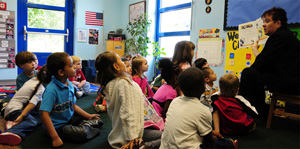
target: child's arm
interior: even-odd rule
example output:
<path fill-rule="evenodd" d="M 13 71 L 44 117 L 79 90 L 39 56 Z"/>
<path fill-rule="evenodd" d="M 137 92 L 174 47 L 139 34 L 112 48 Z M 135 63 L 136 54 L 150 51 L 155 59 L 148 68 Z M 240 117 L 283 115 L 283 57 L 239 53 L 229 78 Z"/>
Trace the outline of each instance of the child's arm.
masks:
<path fill-rule="evenodd" d="M 59 147 L 63 145 L 63 141 L 61 139 L 58 135 L 54 127 L 51 119 L 49 114 L 50 114 L 49 112 L 45 111 L 41 111 L 41 117 L 44 125 L 52 140 L 52 146 L 55 147 Z"/>
<path fill-rule="evenodd" d="M 32 103 L 28 103 L 28 104 L 24 109 L 22 112 L 17 118 L 14 122 L 16 123 L 13 125 L 16 125 L 22 122 L 23 118 L 27 116 L 28 114 L 29 113 L 34 109 L 36 105 L 35 105 Z"/>
<path fill-rule="evenodd" d="M 214 130 L 219 133 L 220 133 L 220 128 L 219 115 L 219 111 L 217 110 L 216 109 L 213 113 L 213 118 L 214 126 Z"/>
<path fill-rule="evenodd" d="M 79 83 L 77 86 L 79 88 L 81 88 L 86 82 L 86 80 L 83 80 L 80 82 Z"/>
<path fill-rule="evenodd" d="M 75 104 L 73 106 L 75 113 L 76 113 L 81 116 L 87 119 L 90 119 L 99 118 L 100 115 L 98 114 L 90 114 L 83 110 L 78 106 Z"/>
<path fill-rule="evenodd" d="M 171 99 L 168 99 L 166 102 L 162 111 L 162 117 L 165 118 L 166 118 L 166 114 L 168 110 L 169 106 L 172 101 Z"/>

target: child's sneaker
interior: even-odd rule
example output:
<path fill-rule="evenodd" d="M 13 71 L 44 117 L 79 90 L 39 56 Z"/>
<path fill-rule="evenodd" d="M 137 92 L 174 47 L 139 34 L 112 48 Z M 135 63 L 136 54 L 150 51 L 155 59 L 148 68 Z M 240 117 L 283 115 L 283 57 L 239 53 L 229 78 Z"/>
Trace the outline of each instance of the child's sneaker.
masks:
<path fill-rule="evenodd" d="M 15 122 L 13 121 L 7 121 L 6 126 L 6 130 L 9 129 L 15 125 Z"/>
<path fill-rule="evenodd" d="M 1 133 L 0 136 L 0 144 L 16 145 L 20 144 L 22 140 L 21 137 L 13 133 L 7 132 L 3 132 L 5 133 Z"/>
<path fill-rule="evenodd" d="M 76 98 L 79 98 L 83 96 L 83 91 L 77 91 L 76 94 Z"/>

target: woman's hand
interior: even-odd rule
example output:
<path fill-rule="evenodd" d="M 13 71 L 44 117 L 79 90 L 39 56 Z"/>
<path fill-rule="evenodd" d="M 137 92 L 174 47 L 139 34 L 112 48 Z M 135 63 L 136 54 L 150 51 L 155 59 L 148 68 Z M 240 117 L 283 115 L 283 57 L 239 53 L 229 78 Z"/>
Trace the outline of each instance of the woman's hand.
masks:
<path fill-rule="evenodd" d="M 255 57 L 261 53 L 258 51 L 259 44 L 258 46 L 258 44 L 259 40 L 255 41 L 257 42 L 254 42 L 251 44 L 253 53 L 255 56 Z"/>

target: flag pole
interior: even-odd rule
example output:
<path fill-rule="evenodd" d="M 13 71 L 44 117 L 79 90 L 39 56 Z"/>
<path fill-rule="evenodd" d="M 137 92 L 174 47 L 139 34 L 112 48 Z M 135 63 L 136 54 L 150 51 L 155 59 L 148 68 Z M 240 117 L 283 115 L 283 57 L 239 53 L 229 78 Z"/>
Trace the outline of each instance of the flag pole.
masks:
<path fill-rule="evenodd" d="M 103 46 L 104 44 L 104 9 L 103 12 L 103 22 L 102 20 L 103 24 L 102 28 L 103 32 Z"/>

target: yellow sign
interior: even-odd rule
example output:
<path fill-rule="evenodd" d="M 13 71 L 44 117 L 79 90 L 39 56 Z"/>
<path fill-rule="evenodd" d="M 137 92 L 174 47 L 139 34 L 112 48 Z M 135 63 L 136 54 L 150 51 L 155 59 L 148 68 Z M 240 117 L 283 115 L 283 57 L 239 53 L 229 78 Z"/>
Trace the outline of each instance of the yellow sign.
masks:
<path fill-rule="evenodd" d="M 241 73 L 244 68 L 249 67 L 252 65 L 255 59 L 255 57 L 253 54 L 252 49 L 251 47 L 247 48 L 239 49 L 239 32 L 237 31 L 228 31 L 227 34 L 226 48 L 225 65 L 225 72 L 223 73 L 233 73 L 237 75 L 239 78 L 241 75 Z M 259 51 L 261 51 L 263 47 L 263 45 L 260 45 L 259 47 Z"/>

